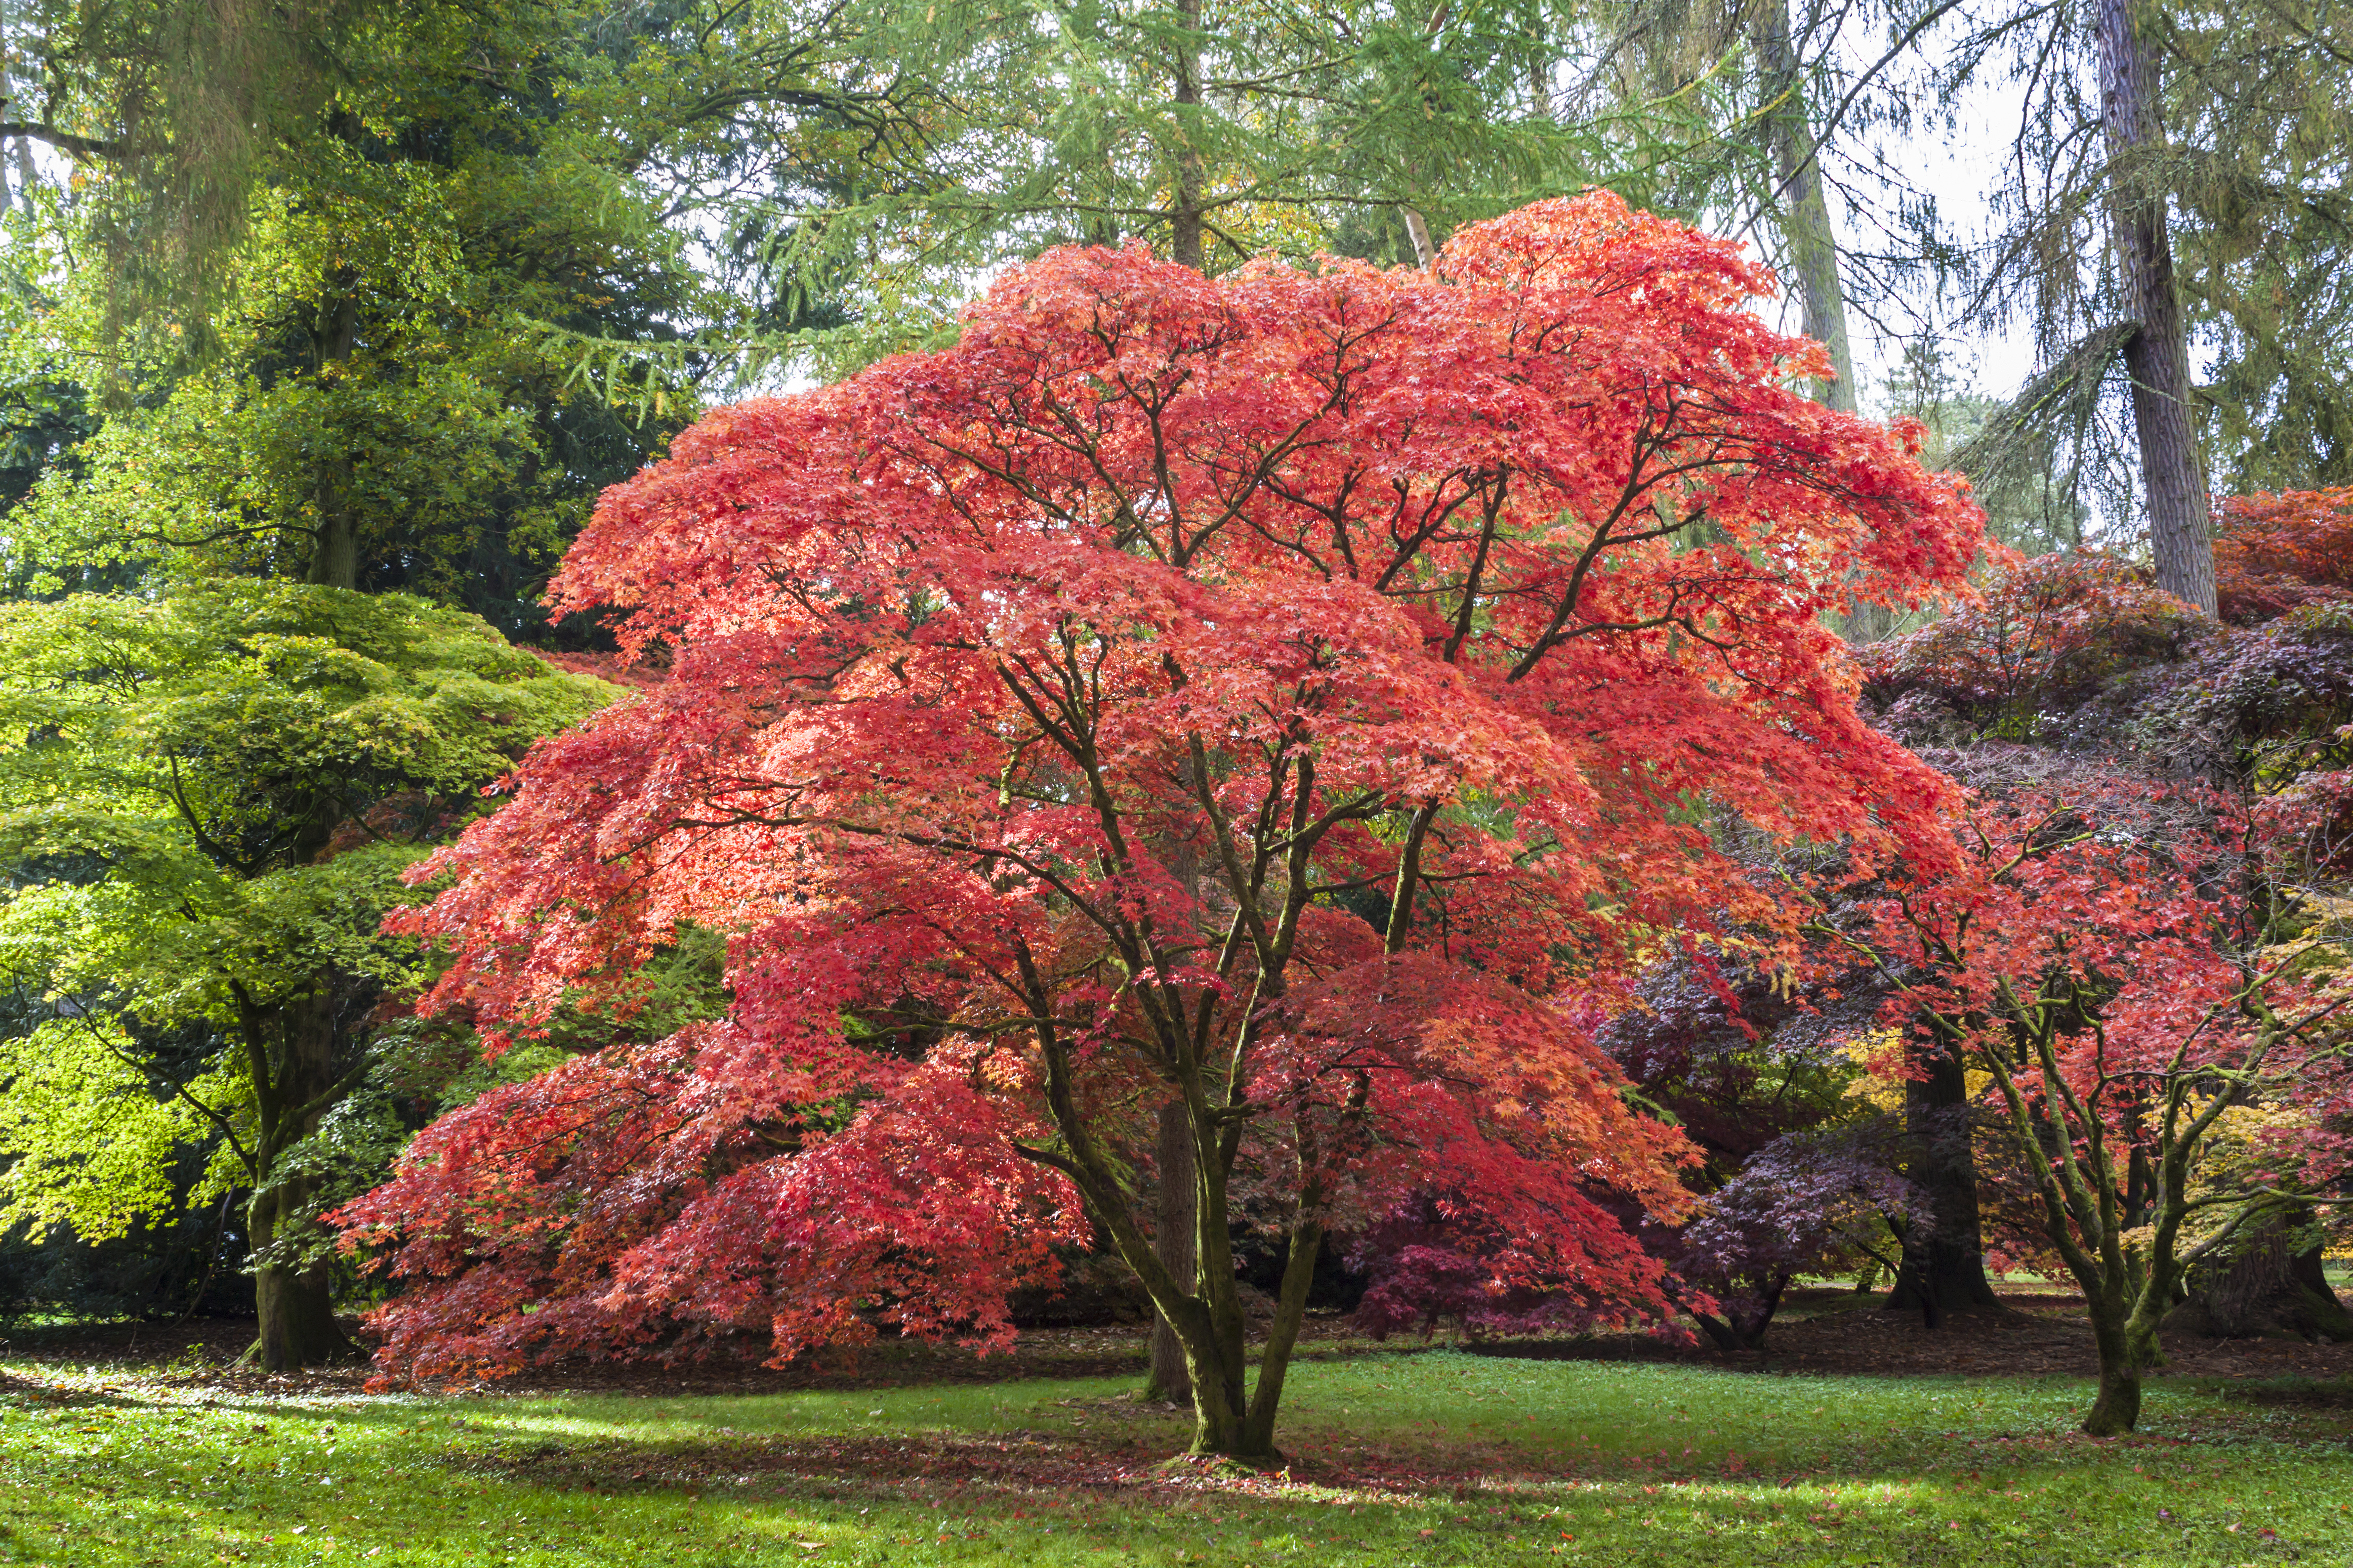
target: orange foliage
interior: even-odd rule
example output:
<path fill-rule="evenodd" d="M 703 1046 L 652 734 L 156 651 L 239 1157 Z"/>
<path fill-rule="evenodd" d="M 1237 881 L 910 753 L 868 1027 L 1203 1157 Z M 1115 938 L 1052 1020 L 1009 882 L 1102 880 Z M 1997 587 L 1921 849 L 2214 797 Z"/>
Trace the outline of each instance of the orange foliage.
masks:
<path fill-rule="evenodd" d="M 2353 597 L 2353 486 L 2337 489 L 2226 497 L 2217 504 L 2214 550 L 2220 612 L 2222 619 L 2242 626 L 2263 622 L 2307 604 Z"/>

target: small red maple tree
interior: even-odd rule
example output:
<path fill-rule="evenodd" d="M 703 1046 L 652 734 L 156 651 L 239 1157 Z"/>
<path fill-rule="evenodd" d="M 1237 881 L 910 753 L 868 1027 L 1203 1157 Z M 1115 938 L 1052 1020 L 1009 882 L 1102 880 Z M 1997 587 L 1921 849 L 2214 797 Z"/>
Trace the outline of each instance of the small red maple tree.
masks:
<path fill-rule="evenodd" d="M 1202 1452 L 1263 1458 L 1323 1235 L 1440 1185 L 1510 1231 L 1514 1270 L 1636 1311 L 1662 1310 L 1658 1273 L 1596 1198 L 1676 1212 L 1681 1138 L 1628 1109 L 1587 1024 L 1632 962 L 1679 923 L 1765 922 L 1772 910 L 1710 833 L 1735 816 L 1771 837 L 1848 836 L 1862 857 L 1935 849 L 1942 782 L 1855 717 L 1852 668 L 1822 618 L 1857 595 L 1892 603 L 1960 585 L 1982 523 L 1958 479 L 1922 471 L 1916 437 L 1823 409 L 1793 389 L 1827 363 L 1747 309 L 1772 283 L 1736 248 L 1594 193 L 1465 229 L 1430 272 L 1260 265 L 1213 281 L 1136 250 L 1060 250 L 1003 279 L 968 313 L 956 348 L 890 361 L 839 385 L 713 413 L 662 463 L 607 494 L 556 583 L 559 607 L 612 614 L 629 651 L 670 659 L 670 679 L 531 754 L 510 805 L 434 865 L 457 879 L 413 924 L 455 954 L 428 1003 L 522 1029 L 561 999 L 614 985 L 686 921 L 728 932 L 731 1013 L 650 1048 L 582 1059 L 441 1121 L 348 1222 L 412 1283 L 380 1316 L 395 1367 L 486 1366 L 758 1323 L 781 1356 L 895 1325 L 1000 1341 L 1008 1293 L 1092 1227 L 1133 1268 L 1187 1349 Z M 1198 1287 L 1171 1277 L 1139 1216 L 1155 1118 L 1178 1103 L 1196 1153 Z M 1229 1226 L 1245 1207 L 1286 1239 L 1289 1263 L 1252 1388 Z"/>
<path fill-rule="evenodd" d="M 1963 826 L 1964 859 L 1928 877 L 1900 870 L 1846 944 L 1878 965 L 1889 990 L 1885 1019 L 1988 1077 L 1985 1097 L 2004 1117 L 2022 1184 L 2044 1238 L 2084 1290 L 2100 1367 L 2099 1389 L 2083 1429 L 2099 1436 L 2130 1432 L 2138 1418 L 2144 1372 L 2163 1363 L 2158 1331 L 2191 1265 L 2226 1251 L 2250 1222 L 2348 1202 L 2346 1114 L 2353 1105 L 2353 984 L 2344 966 L 2345 933 L 2331 902 L 2251 879 L 2265 847 L 2249 825 L 2112 775 L 2072 793 L 1974 801 Z"/>

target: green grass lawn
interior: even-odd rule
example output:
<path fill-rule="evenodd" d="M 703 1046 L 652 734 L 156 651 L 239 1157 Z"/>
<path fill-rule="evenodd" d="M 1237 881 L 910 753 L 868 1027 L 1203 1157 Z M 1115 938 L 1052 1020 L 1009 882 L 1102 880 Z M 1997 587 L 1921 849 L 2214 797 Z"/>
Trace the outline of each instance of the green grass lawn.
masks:
<path fill-rule="evenodd" d="M 1125 1383 L 1092 1380 L 729 1396 L 244 1399 L 38 1370 L 44 1387 L 0 1383 L 0 1563 L 413 1564 L 446 1568 L 662 1564 L 727 1568 L 776 1564 L 1671 1563 L 2353 1563 L 2353 1388 L 2327 1384 L 2154 1388 L 2141 1435 L 2103 1444 L 2073 1434 L 2089 1390 L 2076 1379 L 1836 1379 L 1625 1363 L 1511 1360 L 1436 1351 L 1307 1363 L 1294 1370 L 1284 1438 L 1292 1476 L 1238 1479 L 1155 1467 L 1182 1443 L 1179 1418 L 1129 1400 Z"/>

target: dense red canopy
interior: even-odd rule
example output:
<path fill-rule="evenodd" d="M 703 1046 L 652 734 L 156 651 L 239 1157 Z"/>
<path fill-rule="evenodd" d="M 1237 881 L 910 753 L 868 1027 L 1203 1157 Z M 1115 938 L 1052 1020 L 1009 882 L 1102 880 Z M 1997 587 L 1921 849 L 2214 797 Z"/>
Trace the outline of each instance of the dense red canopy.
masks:
<path fill-rule="evenodd" d="M 501 1029 L 616 976 L 688 921 L 730 933 L 731 1015 L 653 1049 L 579 1061 L 438 1123 L 353 1220 L 421 1284 L 387 1310 L 396 1361 L 491 1363 L 710 1321 L 769 1326 L 781 1353 L 860 1331 L 878 1309 L 921 1331 L 1003 1332 L 1002 1297 L 1091 1218 L 1185 1329 L 1195 1308 L 1154 1264 L 1135 1215 L 1151 1117 L 1173 1096 L 1191 1116 L 1207 1202 L 1309 1238 L 1422 1183 L 1467 1192 L 1515 1229 L 1513 1267 L 1573 1281 L 1600 1312 L 1655 1306 L 1655 1271 L 1592 1198 L 1676 1206 L 1679 1136 L 1628 1110 L 1585 1026 L 1663 931 L 1768 919 L 1773 902 L 1717 844 L 1722 827 L 1937 856 L 1943 782 L 1855 717 L 1853 673 L 1825 613 L 1957 586 L 1981 537 L 1962 482 L 1921 470 L 1915 429 L 1886 429 L 1808 402 L 1793 383 L 1828 369 L 1817 346 L 1774 332 L 1751 309 L 1772 283 L 1735 247 L 1593 193 L 1464 230 L 1430 272 L 1264 264 L 1214 280 L 1134 250 L 1060 250 L 1008 275 L 969 311 L 955 349 L 892 360 L 839 385 L 715 412 L 602 505 L 556 584 L 560 608 L 612 612 L 627 647 L 670 676 L 531 755 L 507 806 L 435 863 L 457 880 L 414 924 L 456 952 L 428 1006 L 466 1005 Z M 1202 1323 L 1222 1323 L 1223 1213 L 1203 1225 Z"/>

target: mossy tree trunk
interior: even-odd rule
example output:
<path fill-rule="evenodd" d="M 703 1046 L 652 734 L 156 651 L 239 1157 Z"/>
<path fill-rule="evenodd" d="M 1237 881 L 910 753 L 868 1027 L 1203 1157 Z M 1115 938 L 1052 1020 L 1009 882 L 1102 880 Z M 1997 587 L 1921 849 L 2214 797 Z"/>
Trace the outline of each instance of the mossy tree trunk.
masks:
<path fill-rule="evenodd" d="M 316 1130 L 327 1112 L 354 1088 L 365 1068 L 364 1059 L 338 1073 L 339 1003 L 350 1002 L 328 984 L 274 1005 L 260 1005 L 242 984 L 233 984 L 258 1111 L 256 1142 L 248 1157 L 255 1185 L 248 1211 L 255 1265 L 259 1334 L 246 1357 L 269 1372 L 283 1372 L 349 1359 L 357 1350 L 334 1319 L 329 1265 L 322 1258 L 302 1254 L 295 1229 L 307 1221 L 311 1192 L 306 1177 L 285 1168 L 285 1156 L 293 1146 Z"/>

